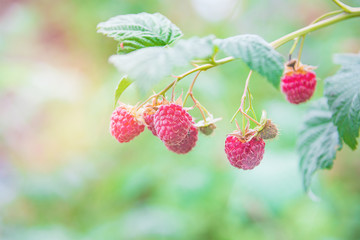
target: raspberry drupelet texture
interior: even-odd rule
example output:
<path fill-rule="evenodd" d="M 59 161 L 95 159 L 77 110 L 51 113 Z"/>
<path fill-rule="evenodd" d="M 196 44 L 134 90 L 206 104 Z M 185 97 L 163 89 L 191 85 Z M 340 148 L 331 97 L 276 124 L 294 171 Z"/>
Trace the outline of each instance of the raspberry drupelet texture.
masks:
<path fill-rule="evenodd" d="M 315 90 L 316 84 L 316 76 L 314 72 L 310 71 L 302 71 L 300 72 L 289 72 L 285 74 L 281 80 L 281 89 L 283 93 L 285 93 L 287 99 L 290 103 L 297 104 L 305 102 L 311 98 Z"/>
<path fill-rule="evenodd" d="M 154 113 L 151 114 L 151 113 L 144 112 L 143 117 L 144 120 L 148 128 L 153 134 L 153 135 L 157 136 L 156 129 L 155 131 L 154 118 Z"/>
<path fill-rule="evenodd" d="M 118 106 L 113 112 L 111 117 L 110 126 L 110 131 L 113 137 L 114 136 L 120 143 L 127 142 L 128 142 L 133 139 L 137 136 L 142 132 L 144 131 L 145 125 L 140 122 L 130 111 L 126 106 Z"/>
<path fill-rule="evenodd" d="M 181 106 L 172 102 L 171 104 L 165 105 L 160 106 L 156 113 L 154 115 L 154 124 L 157 135 L 165 144 L 172 145 L 180 143 L 187 135 L 190 128 L 192 124 L 192 118 L 188 112 Z"/>
<path fill-rule="evenodd" d="M 225 141 L 225 152 L 229 161 L 232 166 L 245 170 L 250 170 L 257 166 L 261 161 L 263 157 L 265 146 L 265 142 L 261 139 L 252 138 L 249 142 L 243 142 L 233 135 L 228 135 Z"/>
<path fill-rule="evenodd" d="M 165 145 L 168 149 L 169 150 L 178 154 L 185 154 L 191 151 L 195 146 L 198 139 L 198 131 L 196 127 L 192 125 L 189 130 L 186 137 L 179 143 L 174 145 L 170 145 L 166 144 Z"/>

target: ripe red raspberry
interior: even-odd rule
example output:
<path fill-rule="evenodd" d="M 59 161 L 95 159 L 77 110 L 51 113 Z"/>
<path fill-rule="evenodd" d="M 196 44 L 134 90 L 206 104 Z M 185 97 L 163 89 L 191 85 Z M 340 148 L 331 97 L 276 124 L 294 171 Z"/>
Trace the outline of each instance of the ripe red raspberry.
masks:
<path fill-rule="evenodd" d="M 150 113 L 144 112 L 143 117 L 144 120 L 148 128 L 153 134 L 153 135 L 157 136 L 157 135 L 154 124 L 154 113 Z"/>
<path fill-rule="evenodd" d="M 287 64 L 287 68 L 284 75 L 281 80 L 281 89 L 283 93 L 285 93 L 287 99 L 290 103 L 297 104 L 305 102 L 311 98 L 315 90 L 316 84 L 316 75 L 312 70 L 311 72 L 312 67 L 304 65 L 296 66 L 296 62 L 292 61 Z"/>
<path fill-rule="evenodd" d="M 225 152 L 230 163 L 233 166 L 244 170 L 248 170 L 252 169 L 258 165 L 262 159 L 264 154 L 265 142 L 261 139 L 252 138 L 249 142 L 243 142 L 238 138 L 232 135 L 228 135 L 225 141 Z"/>
<path fill-rule="evenodd" d="M 178 154 L 185 154 L 192 150 L 195 146 L 198 139 L 198 131 L 196 127 L 192 125 L 189 130 L 186 137 L 179 143 L 174 145 L 170 145 L 166 144 L 165 145 L 168 149 L 169 150 Z"/>
<path fill-rule="evenodd" d="M 157 136 L 157 135 L 154 123 L 154 115 L 159 107 L 159 106 L 170 103 L 165 99 L 165 98 L 161 100 L 154 98 L 152 102 L 152 104 L 147 104 L 144 108 L 143 114 L 142 116 L 148 128 L 153 134 L 153 135 Z"/>
<path fill-rule="evenodd" d="M 180 143 L 186 136 L 192 124 L 192 118 L 188 112 L 181 106 L 174 103 L 168 105 L 164 105 L 160 106 L 156 113 L 154 115 L 154 123 L 156 132 L 158 136 L 165 144 L 172 145 Z"/>
<path fill-rule="evenodd" d="M 144 131 L 144 124 L 141 123 L 134 115 L 129 108 L 124 105 L 117 107 L 113 112 L 111 117 L 110 126 L 110 131 L 113 136 L 121 143 L 126 142 L 128 142 L 137 136 L 142 132 Z"/>

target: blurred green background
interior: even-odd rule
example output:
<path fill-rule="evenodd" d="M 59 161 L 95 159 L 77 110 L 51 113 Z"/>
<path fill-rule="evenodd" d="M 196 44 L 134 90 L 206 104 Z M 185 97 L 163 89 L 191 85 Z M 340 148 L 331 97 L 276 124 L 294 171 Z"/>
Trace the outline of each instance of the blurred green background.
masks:
<path fill-rule="evenodd" d="M 263 78 L 255 75 L 250 84 L 258 116 L 263 108 L 280 129 L 280 137 L 267 143 L 265 156 L 260 166 L 251 171 L 241 171 L 230 166 L 223 151 L 225 135 L 236 128 L 228 122 L 240 102 L 244 81 L 248 70 L 239 60 L 202 73 L 194 89 L 196 97 L 216 116 L 223 118 L 214 134 L 208 137 L 200 135 L 196 148 L 187 155 L 177 155 L 166 150 L 161 142 L 147 130 L 129 144 L 119 144 L 109 133 L 109 119 L 113 108 L 113 92 L 121 75 L 106 61 L 116 50 L 116 42 L 96 32 L 96 24 L 115 15 L 144 12 L 161 12 L 183 30 L 184 38 L 214 34 L 220 38 L 247 33 L 257 34 L 270 41 L 308 24 L 323 13 L 337 9 L 331 1 L 300 0 L 296 1 L 276 0 L 186 0 L 182 1 L 158 0 L 37 0 L 0 0 L 0 240 L 90 240 L 225 239 L 319 239 L 323 240 L 360 239 L 360 151 L 350 151 L 347 146 L 339 153 L 331 171 L 321 171 L 314 179 L 312 187 L 316 197 L 310 197 L 303 192 L 296 151 L 296 136 L 308 103 L 298 106 L 291 105 Z M 313 100 L 322 96 L 323 79 L 335 73 L 338 68 L 332 62 L 332 53 L 357 53 L 360 49 L 360 19 L 352 19 L 310 34 L 306 40 L 302 59 L 304 63 L 317 66 L 318 86 Z M 132 104 L 144 99 L 132 85 L 120 99 L 125 102 Z M 286 56 L 291 44 L 287 44 L 278 50 Z M 191 78 L 182 80 L 179 88 L 189 86 Z M 359 1 L 346 1 L 355 6 L 360 6 Z M 164 80 L 157 90 L 166 85 Z"/>

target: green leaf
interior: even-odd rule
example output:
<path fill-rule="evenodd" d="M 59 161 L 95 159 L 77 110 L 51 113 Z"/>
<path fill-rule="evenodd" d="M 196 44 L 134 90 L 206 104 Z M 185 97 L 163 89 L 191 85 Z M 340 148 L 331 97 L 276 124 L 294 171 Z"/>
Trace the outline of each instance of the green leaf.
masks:
<path fill-rule="evenodd" d="M 305 190 L 309 189 L 312 177 L 315 172 L 320 169 L 330 169 L 336 156 L 336 151 L 342 149 L 342 144 L 337 129 L 331 120 L 332 116 L 325 98 L 322 98 L 312 104 L 307 113 L 302 127 L 301 128 L 297 144 L 300 157 L 300 167 L 303 179 L 303 183 Z"/>
<path fill-rule="evenodd" d="M 346 68 L 354 68 L 354 67 L 359 65 L 360 63 L 360 58 L 359 56 L 360 54 L 335 54 L 334 57 L 334 63 L 339 64 Z"/>
<path fill-rule="evenodd" d="M 340 54 L 334 56 L 334 62 L 342 65 L 341 69 L 334 75 L 325 79 L 325 84 L 324 93 L 328 101 L 329 106 L 333 116 L 333 123 L 337 126 L 340 136 L 347 145 L 352 149 L 356 149 L 358 143 L 356 138 L 359 136 L 360 122 L 360 54 Z"/>
<path fill-rule="evenodd" d="M 192 59 L 205 58 L 209 57 L 213 54 L 215 46 L 212 43 L 213 36 L 202 38 L 194 38 L 187 40 L 181 40 L 173 47 L 158 47 L 146 48 L 135 51 L 125 55 L 114 55 L 110 57 L 109 61 L 114 64 L 119 71 L 129 76 L 129 78 L 136 82 L 137 86 L 144 92 L 146 92 L 165 77 L 170 76 L 175 67 L 187 65 Z"/>
<path fill-rule="evenodd" d="M 256 71 L 262 75 L 267 78 L 274 87 L 278 88 L 280 83 L 280 79 L 283 73 L 284 67 L 284 59 L 272 46 L 259 36 L 255 35 L 240 35 L 232 37 L 225 39 L 218 39 L 214 42 L 219 46 L 219 49 L 223 51 L 228 55 L 232 56 L 235 58 L 240 58 L 248 65 L 250 69 Z"/>
<path fill-rule="evenodd" d="M 111 37 L 120 42 L 118 48 L 118 53 L 128 53 L 146 47 L 165 46 L 170 44 L 182 36 L 181 30 L 168 19 L 160 13 L 148 14 L 150 13 L 140 13 L 136 14 L 121 15 L 111 18 L 105 22 L 99 23 L 97 27 L 99 33 L 102 33 L 107 36 Z"/>
<path fill-rule="evenodd" d="M 207 59 L 211 57 L 214 53 L 215 46 L 213 42 L 215 40 L 215 36 L 211 35 L 209 36 L 201 38 L 199 37 L 194 37 L 189 39 L 183 40 L 179 40 L 173 48 L 174 53 L 172 57 L 178 59 L 176 59 L 177 65 L 185 65 L 189 63 L 189 61 L 196 59 Z"/>
<path fill-rule="evenodd" d="M 128 76 L 123 76 L 120 80 L 115 91 L 114 107 L 116 107 L 117 102 L 121 95 L 132 82 L 133 81 L 131 81 L 126 77 Z"/>
<path fill-rule="evenodd" d="M 170 75 L 173 65 L 170 58 L 168 49 L 160 47 L 153 47 L 151 48 L 146 48 L 124 55 L 114 55 L 110 57 L 109 61 L 114 64 L 117 69 L 124 74 L 127 74 L 129 78 L 133 80 L 140 88 L 144 92 L 149 90 L 154 85 L 160 81 L 166 76 Z"/>

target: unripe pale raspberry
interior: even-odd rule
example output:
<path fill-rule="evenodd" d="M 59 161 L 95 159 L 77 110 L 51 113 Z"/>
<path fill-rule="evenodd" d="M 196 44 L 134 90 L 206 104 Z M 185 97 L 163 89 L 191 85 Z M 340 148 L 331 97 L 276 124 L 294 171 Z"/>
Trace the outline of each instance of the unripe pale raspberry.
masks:
<path fill-rule="evenodd" d="M 300 64 L 296 60 L 292 60 L 287 63 L 284 75 L 281 80 L 281 91 L 285 94 L 287 99 L 290 103 L 297 104 L 305 102 L 311 98 L 315 90 L 316 86 L 316 74 L 310 69 L 314 69 L 314 67 Z"/>
<path fill-rule="evenodd" d="M 250 170 L 257 166 L 261 161 L 263 157 L 265 146 L 265 142 L 261 139 L 252 138 L 249 142 L 243 142 L 238 138 L 232 135 L 228 135 L 225 141 L 225 152 L 229 161 L 232 166 L 245 170 Z"/>
<path fill-rule="evenodd" d="M 256 137 L 259 139 L 260 138 L 264 140 L 272 139 L 276 137 L 278 134 L 278 130 L 276 126 L 272 121 L 268 119 L 263 127 L 261 131 L 259 131 Z"/>
<path fill-rule="evenodd" d="M 128 142 L 133 139 L 137 136 L 142 132 L 144 131 L 145 125 L 140 122 L 131 112 L 128 107 L 127 107 L 123 105 L 118 107 L 113 111 L 111 118 L 110 125 L 110 131 L 113 136 L 121 143 L 126 142 Z"/>
<path fill-rule="evenodd" d="M 170 145 L 166 144 L 165 145 L 168 149 L 169 150 L 178 154 L 185 154 L 192 150 L 195 146 L 198 139 L 198 131 L 196 127 L 192 125 L 189 130 L 187 136 L 179 143 L 174 145 Z"/>
<path fill-rule="evenodd" d="M 207 135 L 211 135 L 213 132 L 215 128 L 216 130 L 216 125 L 213 123 L 209 124 L 210 125 L 200 127 L 199 129 L 203 134 Z"/>
<path fill-rule="evenodd" d="M 154 115 L 154 122 L 155 128 L 157 135 L 165 144 L 172 145 L 180 143 L 186 136 L 192 124 L 192 118 L 188 112 L 181 106 L 172 102 L 171 104 L 165 105 L 160 106 L 156 113 Z"/>
<path fill-rule="evenodd" d="M 144 120 L 148 128 L 153 134 L 153 135 L 157 136 L 156 129 L 155 131 L 154 118 L 154 113 L 151 114 L 151 113 L 144 112 L 143 117 Z"/>

